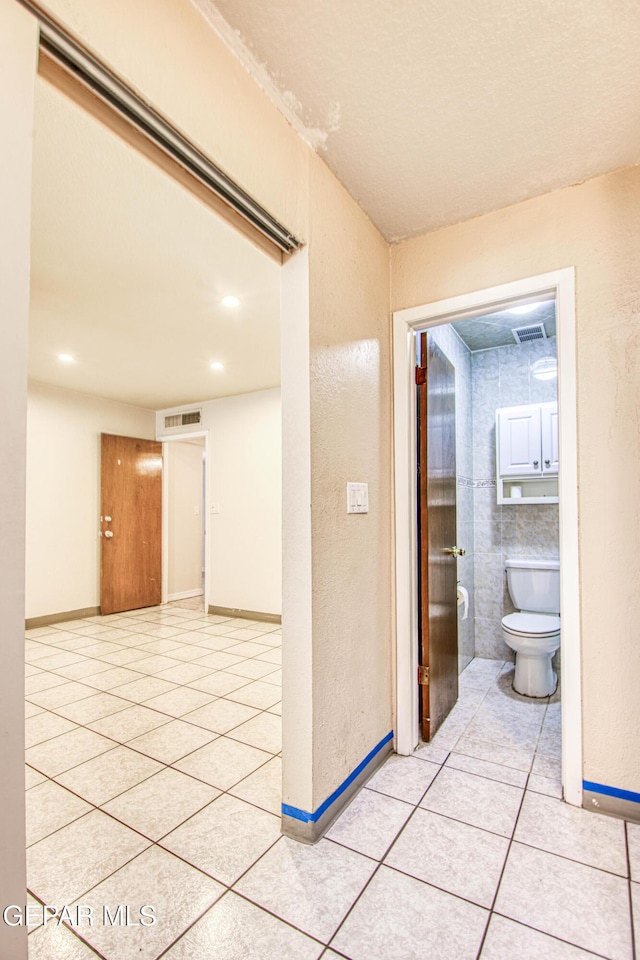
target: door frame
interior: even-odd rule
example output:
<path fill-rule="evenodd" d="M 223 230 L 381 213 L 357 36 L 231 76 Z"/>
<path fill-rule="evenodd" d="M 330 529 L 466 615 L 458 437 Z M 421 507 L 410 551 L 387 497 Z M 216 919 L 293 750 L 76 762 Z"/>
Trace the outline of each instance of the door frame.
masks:
<path fill-rule="evenodd" d="M 208 609 L 210 592 L 210 557 L 209 559 L 211 514 L 210 470 L 210 449 L 209 430 L 195 431 L 157 437 L 163 446 L 162 524 L 162 603 L 166 603 L 168 595 L 169 509 L 169 499 L 168 495 L 169 473 L 168 461 L 164 456 L 166 445 L 176 441 L 184 441 L 194 439 L 204 439 L 204 473 L 205 495 L 204 538 L 204 608 L 206 613 Z"/>
<path fill-rule="evenodd" d="M 415 518 L 417 453 L 415 431 L 416 413 L 415 382 L 415 333 L 466 316 L 495 309 L 515 300 L 533 300 L 537 297 L 552 294 L 556 300 L 561 472 L 559 476 L 559 531 L 561 566 L 561 654 L 562 778 L 565 801 L 582 806 L 582 730 L 580 596 L 578 522 L 577 407 L 575 296 L 575 267 L 555 271 L 394 312 L 392 320 L 393 359 L 395 527 L 395 593 L 396 605 L 395 680 L 395 750 L 402 755 L 411 755 L 419 741 L 417 668 L 418 658 L 417 603 L 417 542 Z"/>

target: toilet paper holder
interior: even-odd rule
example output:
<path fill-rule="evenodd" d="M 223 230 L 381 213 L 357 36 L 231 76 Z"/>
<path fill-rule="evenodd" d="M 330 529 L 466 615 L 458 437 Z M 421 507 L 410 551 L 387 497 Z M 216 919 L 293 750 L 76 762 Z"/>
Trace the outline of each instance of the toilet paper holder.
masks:
<path fill-rule="evenodd" d="M 458 583 L 457 586 L 457 607 L 462 606 L 462 615 L 460 619 L 463 620 L 467 619 L 469 608 L 469 597 L 468 590 Z"/>

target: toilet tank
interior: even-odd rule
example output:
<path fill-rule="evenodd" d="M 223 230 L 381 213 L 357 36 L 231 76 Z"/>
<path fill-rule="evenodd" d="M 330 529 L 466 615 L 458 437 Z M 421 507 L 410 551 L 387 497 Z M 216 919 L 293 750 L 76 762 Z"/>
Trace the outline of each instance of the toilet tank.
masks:
<path fill-rule="evenodd" d="M 506 559 L 505 565 L 510 596 L 517 610 L 555 614 L 560 613 L 560 562 L 556 559 L 532 558 L 530 559 Z"/>

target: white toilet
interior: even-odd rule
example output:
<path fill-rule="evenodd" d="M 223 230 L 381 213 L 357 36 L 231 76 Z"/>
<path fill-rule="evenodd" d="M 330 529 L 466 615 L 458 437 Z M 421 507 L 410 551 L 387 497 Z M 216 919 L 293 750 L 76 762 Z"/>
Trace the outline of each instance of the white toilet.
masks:
<path fill-rule="evenodd" d="M 507 559 L 505 563 L 509 593 L 514 605 L 519 612 L 509 614 L 502 618 L 503 639 L 516 654 L 513 687 L 518 693 L 531 697 L 545 697 L 554 693 L 557 683 L 557 677 L 552 667 L 552 657 L 560 645 L 560 564 L 557 559 Z"/>

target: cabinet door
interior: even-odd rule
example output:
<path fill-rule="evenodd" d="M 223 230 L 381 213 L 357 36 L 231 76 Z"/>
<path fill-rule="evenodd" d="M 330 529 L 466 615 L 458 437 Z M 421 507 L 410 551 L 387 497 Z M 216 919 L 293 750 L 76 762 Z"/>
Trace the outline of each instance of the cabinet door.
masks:
<path fill-rule="evenodd" d="M 543 475 L 554 475 L 558 473 L 559 457 L 558 428 L 558 418 L 557 403 L 550 403 L 541 405 L 541 428 L 542 450 L 542 469 Z"/>
<path fill-rule="evenodd" d="M 503 408 L 498 411 L 497 431 L 498 435 L 498 465 L 499 475 L 503 477 L 541 476 L 541 429 L 539 405 L 526 405 L 512 408 Z"/>

